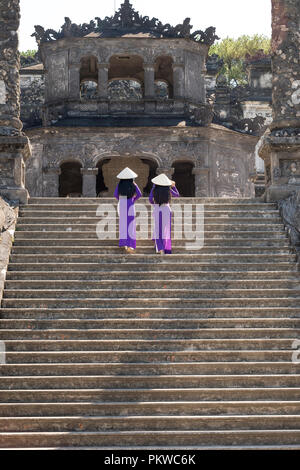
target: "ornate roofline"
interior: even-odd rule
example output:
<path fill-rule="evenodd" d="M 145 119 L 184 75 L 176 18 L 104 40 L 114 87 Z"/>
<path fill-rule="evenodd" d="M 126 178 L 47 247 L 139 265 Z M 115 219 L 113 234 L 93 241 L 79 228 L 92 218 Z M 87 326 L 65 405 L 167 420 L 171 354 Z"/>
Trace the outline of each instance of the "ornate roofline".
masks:
<path fill-rule="evenodd" d="M 140 15 L 132 6 L 128 0 L 124 0 L 124 2 L 114 16 L 104 18 L 103 20 L 98 17 L 88 23 L 78 25 L 74 23 L 66 16 L 65 22 L 58 32 L 52 29 L 45 30 L 41 25 L 35 25 L 35 31 L 31 37 L 35 37 L 38 45 L 48 42 L 70 37 L 84 37 L 92 33 L 98 33 L 100 37 L 119 37 L 128 34 L 149 33 L 152 37 L 161 38 L 187 38 L 199 43 L 211 45 L 219 38 L 215 35 L 216 28 L 210 27 L 204 31 L 198 30 L 191 33 L 193 27 L 190 23 L 190 18 L 186 18 L 183 23 L 174 27 L 169 24 L 164 24 L 156 18 L 151 19 L 147 16 Z"/>

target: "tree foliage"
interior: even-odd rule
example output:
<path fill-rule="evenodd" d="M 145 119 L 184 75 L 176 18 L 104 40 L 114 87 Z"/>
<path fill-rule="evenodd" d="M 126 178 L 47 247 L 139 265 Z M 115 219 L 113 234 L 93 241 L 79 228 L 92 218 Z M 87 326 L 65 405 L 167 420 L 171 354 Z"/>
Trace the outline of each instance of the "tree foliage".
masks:
<path fill-rule="evenodd" d="M 226 77 L 228 85 L 234 87 L 238 85 L 243 85 L 247 84 L 247 74 L 245 68 L 245 59 L 248 54 L 253 55 L 262 50 L 263 50 L 265 54 L 269 54 L 271 49 L 271 41 L 267 36 L 257 34 L 253 36 L 244 35 L 236 39 L 228 37 L 210 47 L 209 55 L 216 54 L 223 59 L 224 63 L 220 73 Z"/>

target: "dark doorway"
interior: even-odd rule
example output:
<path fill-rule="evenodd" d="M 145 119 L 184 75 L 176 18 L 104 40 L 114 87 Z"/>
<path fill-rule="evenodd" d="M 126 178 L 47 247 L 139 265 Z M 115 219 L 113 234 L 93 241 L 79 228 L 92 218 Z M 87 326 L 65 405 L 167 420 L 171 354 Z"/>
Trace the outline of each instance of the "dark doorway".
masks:
<path fill-rule="evenodd" d="M 103 165 L 108 163 L 111 160 L 109 159 L 103 159 L 105 160 L 101 160 L 97 165 L 98 170 L 99 169 L 96 181 L 96 191 L 97 197 L 101 197 L 101 193 L 102 193 L 109 190 L 108 189 L 105 185 L 102 169 L 103 169 Z"/>
<path fill-rule="evenodd" d="M 61 174 L 59 178 L 59 196 L 62 197 L 73 196 L 82 197 L 82 180 L 81 169 L 82 165 L 77 162 L 66 162 L 61 165 Z"/>
<path fill-rule="evenodd" d="M 143 188 L 143 196 L 147 197 L 150 193 L 153 185 L 154 184 L 150 181 L 157 176 L 157 171 L 158 165 L 155 161 L 148 159 L 142 159 L 142 161 L 143 163 L 148 165 L 149 167 L 149 175 L 147 184 L 145 188 Z"/>
<path fill-rule="evenodd" d="M 192 173 L 194 167 L 194 163 L 188 162 L 180 161 L 173 164 L 174 169 L 174 173 L 172 179 L 175 181 L 177 189 L 182 197 L 195 197 L 195 177 Z"/>

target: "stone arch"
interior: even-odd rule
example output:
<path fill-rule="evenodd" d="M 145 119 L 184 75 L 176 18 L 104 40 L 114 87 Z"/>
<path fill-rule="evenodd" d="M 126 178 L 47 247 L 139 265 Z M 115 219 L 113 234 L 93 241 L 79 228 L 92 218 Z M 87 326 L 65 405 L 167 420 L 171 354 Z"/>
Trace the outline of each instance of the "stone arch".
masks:
<path fill-rule="evenodd" d="M 59 188 L 59 197 L 65 197 L 73 195 L 82 196 L 82 192 L 83 182 L 81 170 L 83 164 L 76 159 L 66 159 L 60 163 Z"/>
<path fill-rule="evenodd" d="M 180 159 L 173 161 L 172 166 L 174 169 L 173 177 L 172 177 L 176 184 L 177 189 L 182 197 L 195 197 L 195 177 L 193 173 L 194 168 L 195 164 L 192 160 L 188 159 Z"/>
<path fill-rule="evenodd" d="M 174 86 L 173 69 L 174 60 L 172 56 L 168 54 L 161 54 L 156 57 L 154 62 L 155 68 L 155 82 L 161 81 L 168 85 L 168 97 L 173 98 L 174 93 L 173 90 Z"/>
<path fill-rule="evenodd" d="M 142 84 L 144 83 L 144 60 L 142 56 L 138 54 L 128 53 L 129 54 L 123 53 L 117 54 L 115 53 L 110 56 L 108 64 L 108 80 L 117 79 L 119 80 L 124 79 L 134 79 L 138 81 Z"/>
<path fill-rule="evenodd" d="M 80 92 L 84 86 L 84 84 L 89 82 L 91 83 L 95 83 L 97 87 L 96 88 L 96 92 L 97 94 L 98 86 L 98 59 L 96 55 L 93 54 L 89 55 L 85 55 L 80 58 Z"/>

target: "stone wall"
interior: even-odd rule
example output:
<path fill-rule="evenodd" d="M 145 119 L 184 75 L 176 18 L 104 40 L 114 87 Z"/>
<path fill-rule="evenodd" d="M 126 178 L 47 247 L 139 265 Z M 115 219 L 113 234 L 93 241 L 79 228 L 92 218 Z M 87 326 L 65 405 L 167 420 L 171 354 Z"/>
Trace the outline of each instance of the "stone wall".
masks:
<path fill-rule="evenodd" d="M 42 125 L 42 109 L 45 99 L 45 95 L 44 76 L 36 76 L 29 77 L 21 76 L 21 118 L 24 128 L 25 129 L 31 127 L 38 126 Z"/>
<path fill-rule="evenodd" d="M 102 160 L 106 160 L 115 157 L 121 158 L 126 166 L 126 158 L 133 157 L 154 161 L 157 165 L 159 172 L 168 172 L 172 177 L 172 166 L 175 162 L 184 161 L 193 163 L 196 189 L 196 196 L 228 197 L 254 197 L 254 186 L 250 178 L 254 171 L 255 164 L 254 151 L 258 138 L 234 132 L 216 125 L 206 128 L 164 127 L 150 128 L 55 128 L 28 130 L 27 134 L 30 138 L 33 150 L 32 158 L 28 161 L 26 181 L 30 196 L 41 196 L 54 197 L 58 195 L 58 182 L 61 163 L 68 161 L 74 161 L 79 162 L 84 170 L 90 170 L 82 175 L 92 181 L 92 172 Z"/>
<path fill-rule="evenodd" d="M 7 200 L 0 198 L 0 306 L 1 303 L 3 291 L 7 268 L 9 260 L 10 253 L 13 240 L 18 211 L 17 207 L 11 203 L 9 204 Z"/>

